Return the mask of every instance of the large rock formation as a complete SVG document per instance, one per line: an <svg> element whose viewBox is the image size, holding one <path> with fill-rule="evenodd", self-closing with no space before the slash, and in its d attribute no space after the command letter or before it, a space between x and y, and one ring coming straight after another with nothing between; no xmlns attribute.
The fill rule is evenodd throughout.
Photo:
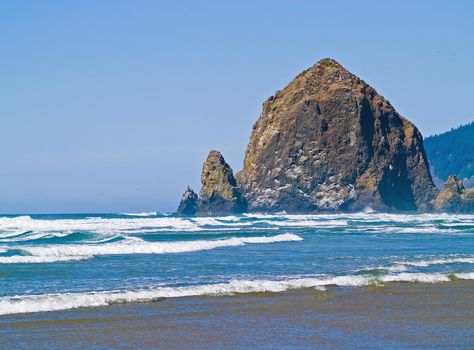
<svg viewBox="0 0 474 350"><path fill-rule="evenodd" d="M176 214L181 215L193 215L197 212L198 208L198 195L188 186L186 190L183 195L178 208Z"/></svg>
<svg viewBox="0 0 474 350"><path fill-rule="evenodd" d="M474 189L465 189L462 181L455 176L449 176L443 191L441 191L433 202L434 207L437 211L446 212L466 213L470 213L474 212Z"/></svg>
<svg viewBox="0 0 474 350"><path fill-rule="evenodd" d="M396 112L389 102L363 81L349 72L333 59L324 59L299 75L283 89L263 103L263 110L255 125L246 151L243 170L234 178L232 170L218 151L211 151L204 165L201 178L202 186L199 199L189 188L185 194L177 212L204 215L239 213L247 211L275 212L284 211L298 213L329 211L357 211L369 208L379 211L421 211L474 212L474 190L466 190L455 177L450 177L443 191L438 192L431 177L421 135L415 126Z"/></svg>
<svg viewBox="0 0 474 350"><path fill-rule="evenodd" d="M361 210L367 207L380 211L395 210L409 211L420 210L429 210L437 192L431 177L421 135L415 126L396 112L392 105L361 79L352 74L332 59L324 59L299 75L283 89L263 103L263 110L255 125L246 151L243 170L237 174L237 180L248 202L250 211L313 212L331 210Z"/></svg>
<svg viewBox="0 0 474 350"><path fill-rule="evenodd" d="M197 214L204 215L210 215L236 213L241 213L246 211L246 201L238 187L231 168L226 162L220 152L213 150L209 154L203 165L201 180L202 186L199 199Z"/></svg>

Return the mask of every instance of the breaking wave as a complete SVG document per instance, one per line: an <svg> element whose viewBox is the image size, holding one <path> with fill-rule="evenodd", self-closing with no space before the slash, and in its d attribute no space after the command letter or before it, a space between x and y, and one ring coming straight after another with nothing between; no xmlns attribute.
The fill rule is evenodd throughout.
<svg viewBox="0 0 474 350"><path fill-rule="evenodd" d="M100 244L61 244L34 246L26 246L16 247L28 255L5 257L0 257L0 263L38 263L86 259L94 256L103 255L146 254L158 254L181 253L215 249L215 248L240 246L248 244L261 244L281 242L299 241L303 240L300 236L293 234L287 233L274 236L242 237L234 237L218 240L201 240L187 241L165 242L150 242L134 237L130 237L120 242Z"/></svg>
<svg viewBox="0 0 474 350"><path fill-rule="evenodd" d="M431 283L450 282L453 278L460 279L474 279L474 273L443 274L437 273L403 273L374 278L364 276L350 275L332 277L310 278L300 278L281 280L235 280L225 283L178 287L162 287L138 290L89 292L73 293L30 295L0 297L0 315L53 311L87 307L95 307L123 303L135 303L155 301L164 298L173 298L208 295L210 296L229 295L240 293L267 292L281 292L293 289L312 288L323 290L328 286L334 286L357 287L388 282L402 282Z"/></svg>
<svg viewBox="0 0 474 350"><path fill-rule="evenodd" d="M246 214L239 216L203 217L186 218L171 216L162 216L155 212L146 212L142 213L124 213L119 217L96 217L43 219L39 217L22 216L14 217L0 217L0 242L28 241L67 236L79 232L84 232L103 235L123 235L168 232L191 232L237 230L275 230L281 228L293 230L302 229L311 229L343 232L377 234L381 233L398 234L412 233L441 234L472 234L474 229L474 215L427 214L415 215L370 213L338 214L299 215L277 214Z"/></svg>
<svg viewBox="0 0 474 350"><path fill-rule="evenodd" d="M145 217L152 216L156 216L159 214L155 211L153 212L149 212L131 213L120 213L120 215L127 216Z"/></svg>
<svg viewBox="0 0 474 350"><path fill-rule="evenodd" d="M379 278L379 282L409 282L430 283L447 282L451 281L450 275L439 273L409 273L404 272L394 275L387 275Z"/></svg>
<svg viewBox="0 0 474 350"><path fill-rule="evenodd" d="M69 234L76 232L87 232L101 234L131 234L168 231L172 232L183 231L199 231L203 229L199 225L192 221L174 217L144 218L110 218L92 217L80 219L57 219L53 220L39 219L34 219L28 216L14 217L15 218L6 217L0 218L0 241L6 238L27 233L32 234L43 233L54 234L52 233Z"/></svg>
<svg viewBox="0 0 474 350"><path fill-rule="evenodd" d="M411 266L418 267L426 267L434 265L442 265L462 263L463 264L474 264L474 257L458 257L454 258L445 258L428 260L414 261L401 261L396 263L399 265Z"/></svg>
<svg viewBox="0 0 474 350"><path fill-rule="evenodd" d="M391 264L383 266L361 268L355 270L359 272L372 271L401 272L405 272L411 268L424 268L436 265L464 264L474 264L474 257L470 256L454 256L449 257L442 257L437 258L420 260L402 261L397 261Z"/></svg>
<svg viewBox="0 0 474 350"><path fill-rule="evenodd" d="M18 264L25 263L29 264L34 263L45 263L62 262L71 261L86 260L92 258L92 256L60 256L31 256L15 255L17 256L0 257L0 264Z"/></svg>

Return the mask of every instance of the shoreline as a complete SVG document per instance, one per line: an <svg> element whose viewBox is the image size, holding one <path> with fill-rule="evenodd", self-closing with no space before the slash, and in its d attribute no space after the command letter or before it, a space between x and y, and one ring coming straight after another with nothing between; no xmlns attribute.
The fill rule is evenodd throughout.
<svg viewBox="0 0 474 350"><path fill-rule="evenodd" d="M384 286L344 287L327 287L327 291L319 291L312 288L300 289L276 293L260 293L238 294L231 296L198 296L178 298L166 298L158 301L139 304L120 304L108 306L26 314L0 315L0 335L3 347L10 348L58 349L63 348L195 348L212 347L237 348L242 347L277 348L377 348L386 347L403 349L407 348L469 348L474 341L474 280L458 280L444 283L388 283Z"/></svg>

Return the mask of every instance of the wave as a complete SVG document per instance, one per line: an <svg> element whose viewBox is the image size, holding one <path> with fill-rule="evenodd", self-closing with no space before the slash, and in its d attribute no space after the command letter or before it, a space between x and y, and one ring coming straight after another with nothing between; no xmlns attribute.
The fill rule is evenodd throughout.
<svg viewBox="0 0 474 350"><path fill-rule="evenodd" d="M357 269L354 271L361 272L369 272L378 271L397 272L403 272L407 270L407 266L397 264L393 264L393 265L386 266L368 267Z"/></svg>
<svg viewBox="0 0 474 350"><path fill-rule="evenodd" d="M158 214L159 213L155 211L153 212L149 212L131 213L120 213L120 215L127 216L145 217L152 216L157 216Z"/></svg>
<svg viewBox="0 0 474 350"><path fill-rule="evenodd" d="M0 264L16 264L27 263L25 264L43 263L64 262L71 261L86 260L92 258L92 256L22 256L24 255L18 256L0 257Z"/></svg>
<svg viewBox="0 0 474 350"><path fill-rule="evenodd" d="M453 222L474 221L474 215L466 214L447 214L443 213L429 214L401 214L365 212L357 212L355 213L344 213L294 214L271 214L249 213L242 214L245 218L265 219L286 218L292 220L344 219L353 220L360 220L368 222L411 223L418 222L442 221Z"/></svg>
<svg viewBox="0 0 474 350"><path fill-rule="evenodd" d="M249 226L254 225L254 223L250 222L244 222L240 221L237 217L233 216L229 216L231 217L198 217L190 219L193 220L191 221L201 226L234 226L232 227Z"/></svg>
<svg viewBox="0 0 474 350"><path fill-rule="evenodd" d="M169 242L151 242L142 240L134 237L130 237L120 242L100 244L61 244L38 246L21 246L19 249L29 255L16 257L16 263L27 262L48 262L74 260L71 257L81 257L86 258L99 255L151 254L158 254L181 253L208 250L223 247L241 246L247 244L261 244L281 242L299 241L303 240L300 236L287 233L274 236L244 237L235 237L218 240L204 240ZM0 259L0 263L6 263L9 261L15 261L12 256L4 259ZM49 261L41 261L42 258Z"/></svg>
<svg viewBox="0 0 474 350"><path fill-rule="evenodd" d="M16 216L0 217L0 221L4 220L13 221L22 221L26 219L32 219L31 216L27 215L22 215L20 216Z"/></svg>
<svg viewBox="0 0 474 350"><path fill-rule="evenodd" d="M171 298L207 295L229 295L237 293L268 292L279 292L291 289L305 288L330 285L351 286L358 286L366 284L366 278L359 276L342 276L324 279L310 278L294 279L282 281L262 280L233 280L227 283L182 287L162 287L148 290L74 293L17 296L0 298L0 315L19 313L62 310L83 307L93 307L121 303L133 303L151 301L163 298Z"/></svg>
<svg viewBox="0 0 474 350"><path fill-rule="evenodd" d="M67 237L70 233L56 232L50 232L52 233L44 232L33 233L30 231L22 232L3 235L0 234L0 240L2 243L15 242L23 242L44 239Z"/></svg>
<svg viewBox="0 0 474 350"><path fill-rule="evenodd" d="M297 215L285 214L245 214L241 216L199 217L188 218L169 216L157 216L157 211L149 213L122 213L129 217L115 218L92 217L69 219L48 219L33 218L29 216L9 217L0 217L0 241L38 240L59 235L68 235L77 232L85 232L102 235L111 235L116 234L123 235L168 232L193 232L235 230L235 231L265 229L275 230L280 228L297 229L314 228L320 230L344 230L349 233L392 234L410 233L469 234L474 233L474 215L424 214L419 215L370 213Z"/></svg>
<svg viewBox="0 0 474 350"><path fill-rule="evenodd" d="M279 221L263 220L262 223L278 226L291 227L324 227L328 228L335 227L343 227L348 225L347 220L305 220L283 221Z"/></svg>
<svg viewBox="0 0 474 350"><path fill-rule="evenodd" d="M450 275L439 273L409 273L404 272L394 275L388 275L380 277L377 281L384 282L413 282L430 283L447 282L451 281Z"/></svg>
<svg viewBox="0 0 474 350"><path fill-rule="evenodd" d="M410 261L401 261L396 263L396 264L401 265L419 267L427 267L433 265L442 265L462 263L465 264L474 264L474 257L459 257L455 258L433 259L432 260Z"/></svg>
<svg viewBox="0 0 474 350"><path fill-rule="evenodd" d="M336 286L357 287L384 282L406 282L431 283L448 282L452 280L451 275L436 273L427 274L417 273L402 273L394 275L388 275L378 279L355 275L349 275L332 277L310 278L301 278L282 280L235 280L225 283L178 287L165 287L137 290L72 293L12 296L0 297L0 315L64 310L85 307L95 307L121 303L134 303L155 301L164 298L173 298L208 295L210 296L229 295L240 293L269 292L281 292L293 289L312 288L323 290L328 286ZM461 279L474 279L474 273L459 273L453 274L454 278Z"/></svg>
<svg viewBox="0 0 474 350"><path fill-rule="evenodd" d="M196 223L191 220L173 217L143 218L108 218L92 217L80 219L56 219L52 220L40 219L33 219L28 216L13 218L5 217L0 218L0 240L7 239L27 233L32 234L62 234L66 235L78 232L86 232L100 234L119 234L126 235L130 234L147 233L168 231L175 232L202 231L203 229Z"/></svg>
<svg viewBox="0 0 474 350"><path fill-rule="evenodd" d="M424 260L412 261L398 261L392 264L383 266L372 267L368 267L355 270L359 272L368 271L377 271L400 272L408 271L408 267L428 267L434 265L464 264L474 264L474 257L467 257L457 257L441 258Z"/></svg>
<svg viewBox="0 0 474 350"><path fill-rule="evenodd" d="M458 273L454 274L454 278L455 277L459 279L468 280L474 280L474 272L468 272L466 273Z"/></svg>

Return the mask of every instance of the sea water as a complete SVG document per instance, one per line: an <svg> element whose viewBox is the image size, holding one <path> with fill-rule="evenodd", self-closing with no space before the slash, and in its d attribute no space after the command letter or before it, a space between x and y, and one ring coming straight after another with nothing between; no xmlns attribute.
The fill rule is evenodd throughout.
<svg viewBox="0 0 474 350"><path fill-rule="evenodd" d="M369 285L383 285L389 283L427 283L435 285L461 279L474 279L474 215L423 214L415 215L368 213L311 215L261 214L249 214L215 217L179 217L157 213L5 216L0 218L0 315L51 311L102 306L121 303L140 303L159 299L206 295L216 297L238 293L267 292L281 292L293 289L312 288L317 292L331 286L338 288L359 288Z"/></svg>

